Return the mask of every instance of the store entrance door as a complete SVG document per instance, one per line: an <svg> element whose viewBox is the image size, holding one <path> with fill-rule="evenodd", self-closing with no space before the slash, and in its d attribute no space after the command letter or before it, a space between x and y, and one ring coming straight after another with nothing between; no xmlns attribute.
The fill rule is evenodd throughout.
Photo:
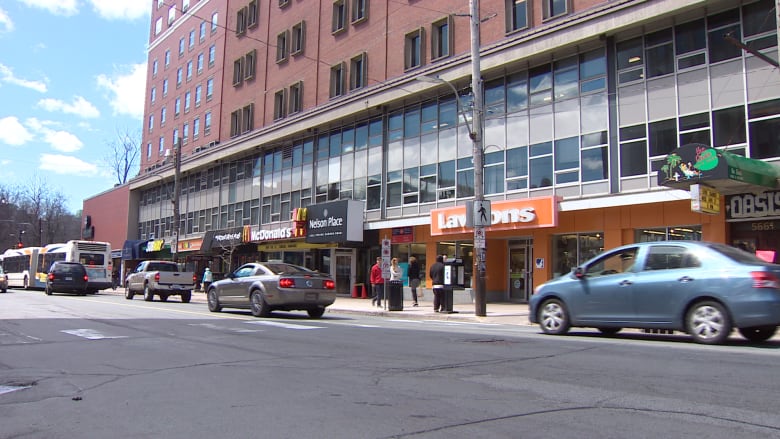
<svg viewBox="0 0 780 439"><path fill-rule="evenodd" d="M335 278L336 282L336 293L342 295L347 295L351 294L352 285L354 284L353 273L355 273L355 259L351 250L347 250L343 252L341 250L337 250L336 257L336 264L335 268L336 272Z"/></svg>
<svg viewBox="0 0 780 439"><path fill-rule="evenodd" d="M528 302L533 286L532 275L533 271L531 266L532 260L532 240L510 242L509 251L509 298L511 301Z"/></svg>

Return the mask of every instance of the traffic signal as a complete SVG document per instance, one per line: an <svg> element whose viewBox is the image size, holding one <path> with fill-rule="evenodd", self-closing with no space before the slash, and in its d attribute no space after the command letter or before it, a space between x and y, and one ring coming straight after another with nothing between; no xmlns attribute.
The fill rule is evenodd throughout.
<svg viewBox="0 0 780 439"><path fill-rule="evenodd" d="M22 242L18 242L17 244L17 248L19 249L23 248L23 244Z"/></svg>

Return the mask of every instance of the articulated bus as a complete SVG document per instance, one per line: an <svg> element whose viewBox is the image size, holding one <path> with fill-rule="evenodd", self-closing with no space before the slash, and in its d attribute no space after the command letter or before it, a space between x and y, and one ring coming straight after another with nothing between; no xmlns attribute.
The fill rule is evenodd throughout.
<svg viewBox="0 0 780 439"><path fill-rule="evenodd" d="M25 289L38 287L41 288L45 287L45 280L42 286L38 285L35 279L35 274L38 270L39 254L41 247L28 247L17 249L8 249L2 256L2 261L3 269L7 276L9 288L23 288Z"/></svg>
<svg viewBox="0 0 780 439"><path fill-rule="evenodd" d="M88 288L92 294L98 290L112 287L112 264L110 244L106 242L71 240L66 243L50 244L40 249L38 253L38 259L36 277L36 287L45 288L47 275L52 264L56 261L78 262L85 266L89 279Z"/></svg>

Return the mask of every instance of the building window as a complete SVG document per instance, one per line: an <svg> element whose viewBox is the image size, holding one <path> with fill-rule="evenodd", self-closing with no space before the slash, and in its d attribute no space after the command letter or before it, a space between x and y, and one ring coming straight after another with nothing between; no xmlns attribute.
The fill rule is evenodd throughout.
<svg viewBox="0 0 780 439"><path fill-rule="evenodd" d="M242 129L241 133L245 133L253 130L253 110L254 106L253 104L249 104L242 109L242 122L241 129Z"/></svg>
<svg viewBox="0 0 780 439"><path fill-rule="evenodd" d="M152 132L154 125L154 116L155 115L151 114L148 119L148 131L151 132Z"/></svg>
<svg viewBox="0 0 780 439"><path fill-rule="evenodd" d="M167 96L168 92L168 81L169 80L165 79L163 81L163 97Z"/></svg>
<svg viewBox="0 0 780 439"><path fill-rule="evenodd" d="M258 25L258 9L257 0L253 0L248 3L247 9L247 27L250 28L254 27Z"/></svg>
<svg viewBox="0 0 780 439"><path fill-rule="evenodd" d="M291 36L291 40L290 45L291 55L295 55L303 53L305 45L305 22L302 21L292 27Z"/></svg>
<svg viewBox="0 0 780 439"><path fill-rule="evenodd" d="M406 70L421 66L423 63L423 41L424 29L421 28L405 36L404 61L404 67Z"/></svg>
<svg viewBox="0 0 780 439"><path fill-rule="evenodd" d="M179 41L179 52L178 52L180 57L184 55L185 52L186 42L184 37L181 37Z"/></svg>
<svg viewBox="0 0 780 439"><path fill-rule="evenodd" d="M200 106L202 95L202 85L198 85L195 89L195 106L198 107Z"/></svg>
<svg viewBox="0 0 780 439"><path fill-rule="evenodd" d="M209 78L207 81L206 90L206 97L207 101L212 99L213 98L214 82L213 78Z"/></svg>
<svg viewBox="0 0 780 439"><path fill-rule="evenodd" d="M350 60L350 90L360 89L366 85L367 73L366 69L367 61L367 54L364 52Z"/></svg>
<svg viewBox="0 0 780 439"><path fill-rule="evenodd" d="M189 35L188 46L191 51L193 49L195 45L195 40L196 32L194 29L190 31Z"/></svg>
<svg viewBox="0 0 780 439"><path fill-rule="evenodd" d="M284 118L286 115L286 103L287 101L286 90L283 89L276 92L274 96L274 120L278 120Z"/></svg>
<svg viewBox="0 0 780 439"><path fill-rule="evenodd" d="M182 5L182 12L186 12L189 8L190 4L190 0L183 0Z"/></svg>
<svg viewBox="0 0 780 439"><path fill-rule="evenodd" d="M506 28L507 32L511 32L527 28L528 26L528 2L525 0L506 0L506 8L507 12L506 17Z"/></svg>
<svg viewBox="0 0 780 439"><path fill-rule="evenodd" d="M569 8L568 4L569 0L543 0L543 18L548 19L562 15L566 14Z"/></svg>
<svg viewBox="0 0 780 439"><path fill-rule="evenodd" d="M276 58L276 63L282 62L287 60L289 53L289 46L288 46L290 31L286 30L277 35Z"/></svg>
<svg viewBox="0 0 780 439"><path fill-rule="evenodd" d="M170 50L166 50L165 52L164 59L164 63L166 69L170 64L171 58L170 54Z"/></svg>
<svg viewBox="0 0 780 439"><path fill-rule="evenodd" d="M165 124L166 120L166 113L167 115L166 107L162 107L161 109L160 118L160 126L162 126Z"/></svg>
<svg viewBox="0 0 780 439"><path fill-rule="evenodd" d="M232 111L231 115L230 136L232 137L239 136L241 127L242 110L238 109L240 110Z"/></svg>
<svg viewBox="0 0 780 439"><path fill-rule="evenodd" d="M243 70L244 58L242 57L234 61L233 72L233 87L237 86L241 84L243 80Z"/></svg>
<svg viewBox="0 0 780 439"><path fill-rule="evenodd" d="M174 109L175 113L175 117L177 117L180 115L181 103L181 98L179 97L178 96L175 100Z"/></svg>
<svg viewBox="0 0 780 439"><path fill-rule="evenodd" d="M341 63L332 67L331 66L330 85L330 96L331 98L343 95L345 91L345 67L344 63Z"/></svg>
<svg viewBox="0 0 780 439"><path fill-rule="evenodd" d="M646 73L648 78L674 73L675 69L675 64L673 44L673 33L671 27L663 30L652 33L645 36Z"/></svg>
<svg viewBox="0 0 780 439"><path fill-rule="evenodd" d="M147 158L151 158L152 145L151 142L147 144L146 152Z"/></svg>
<svg viewBox="0 0 780 439"><path fill-rule="evenodd" d="M303 82L301 81L290 86L289 97L289 114L293 114L302 111L303 89Z"/></svg>
<svg viewBox="0 0 780 439"><path fill-rule="evenodd" d="M205 41L207 30L207 24L204 20L200 23L199 34L199 42L201 42Z"/></svg>
<svg viewBox="0 0 780 439"><path fill-rule="evenodd" d="M193 140L195 140L199 138L200 130L200 119L196 117L193 121Z"/></svg>
<svg viewBox="0 0 780 439"><path fill-rule="evenodd" d="M200 53L197 58L197 73L200 74L202 73L204 66L204 57L203 53Z"/></svg>
<svg viewBox="0 0 780 439"><path fill-rule="evenodd" d="M168 25L171 25L175 19L176 15L176 8L177 7L173 6L169 8L168 15Z"/></svg>
<svg viewBox="0 0 780 439"><path fill-rule="evenodd" d="M285 7L289 4L289 0L279 0L278 4L280 8Z"/></svg>
<svg viewBox="0 0 780 439"><path fill-rule="evenodd" d="M620 128L619 138L620 140L619 152L620 156L619 160L620 164L620 176L623 177L647 174L647 165L648 153L646 128L644 124Z"/></svg>
<svg viewBox="0 0 780 439"><path fill-rule="evenodd" d="M211 112L206 112L204 115L204 135L209 135L211 130L212 119L212 115Z"/></svg>
<svg viewBox="0 0 780 439"><path fill-rule="evenodd" d="M353 24L358 23L367 19L368 13L368 0L352 0L352 10L351 21Z"/></svg>
<svg viewBox="0 0 780 439"><path fill-rule="evenodd" d="M253 50L245 55L244 60L245 58L244 65L244 80L249 80L253 79L255 75L256 65L256 50Z"/></svg>
<svg viewBox="0 0 780 439"><path fill-rule="evenodd" d="M184 111L185 113L189 112L190 108L191 100L191 93L192 92L188 91L185 93L184 104Z"/></svg>
<svg viewBox="0 0 780 439"><path fill-rule="evenodd" d="M345 0L335 0L333 4L332 11L332 32L335 33L345 30L346 15L347 14Z"/></svg>
<svg viewBox="0 0 780 439"><path fill-rule="evenodd" d="M152 87L150 91L150 101L152 104L155 103L156 99L156 87Z"/></svg>
<svg viewBox="0 0 780 439"><path fill-rule="evenodd" d="M215 63L216 53L216 45L212 45L209 49L209 53L208 62L209 67L213 67Z"/></svg>
<svg viewBox="0 0 780 439"><path fill-rule="evenodd" d="M158 144L158 155L162 155L164 154L164 150L165 142L164 137L161 136L159 139Z"/></svg>
<svg viewBox="0 0 780 439"><path fill-rule="evenodd" d="M237 11L236 34L238 36L244 35L246 33L247 21L247 7L243 7Z"/></svg>
<svg viewBox="0 0 780 439"><path fill-rule="evenodd" d="M212 15L211 20L211 32L214 33L217 31L218 27L218 12L214 12Z"/></svg>
<svg viewBox="0 0 780 439"><path fill-rule="evenodd" d="M186 67L186 77L187 81L190 81L192 79L193 71L193 63L192 61L188 61Z"/></svg>
<svg viewBox="0 0 780 439"><path fill-rule="evenodd" d="M432 24L431 59L437 59L451 55L451 50L453 43L453 35L451 31L453 26L452 16L447 17Z"/></svg>
<svg viewBox="0 0 780 439"><path fill-rule="evenodd" d="M177 69L177 78L176 82L177 88L180 87L183 81L183 70L181 67Z"/></svg>
<svg viewBox="0 0 780 439"><path fill-rule="evenodd" d="M183 144L187 144L189 140L189 125L188 123L184 123L182 127L182 142Z"/></svg>
<svg viewBox="0 0 780 439"><path fill-rule="evenodd" d="M158 72L158 62L156 59L153 61L152 68L152 74L155 78Z"/></svg>
<svg viewBox="0 0 780 439"><path fill-rule="evenodd" d="M617 55L618 83L623 84L643 79L644 77L644 66L642 44L642 38L638 37L633 39L618 43L617 46Z"/></svg>
<svg viewBox="0 0 780 439"><path fill-rule="evenodd" d="M160 34L162 30L162 17L158 17L155 23L155 36Z"/></svg>

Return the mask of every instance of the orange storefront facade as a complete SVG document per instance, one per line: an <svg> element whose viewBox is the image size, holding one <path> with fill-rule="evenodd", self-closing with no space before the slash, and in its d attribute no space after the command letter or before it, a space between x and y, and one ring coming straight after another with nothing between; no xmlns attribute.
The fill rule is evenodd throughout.
<svg viewBox="0 0 780 439"><path fill-rule="evenodd" d="M633 195L614 205L606 207L588 206L588 200L566 203L555 197L543 197L491 202L491 226L486 228L486 249L487 253L486 286L489 301L527 301L534 287L568 270L605 249L639 241L669 239L698 239L717 242L727 242L725 215L711 215L692 212L690 198L675 199L641 204L636 202L641 195ZM470 286L473 261L473 229L466 226L466 207L461 205L430 211L430 224L414 225L412 234L416 243L424 247L424 267L433 262L438 254L463 259L467 274L466 287ZM382 229L379 236L390 236L393 229Z"/></svg>

